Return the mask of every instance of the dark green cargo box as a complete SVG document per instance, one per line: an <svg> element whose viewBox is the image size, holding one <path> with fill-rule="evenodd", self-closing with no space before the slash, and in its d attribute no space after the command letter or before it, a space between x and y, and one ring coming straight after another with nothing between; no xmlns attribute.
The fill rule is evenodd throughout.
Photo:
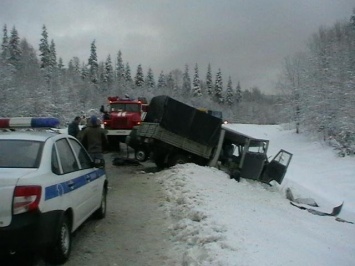
<svg viewBox="0 0 355 266"><path fill-rule="evenodd" d="M151 100L147 114L144 122L153 122L158 123L161 127L178 135L208 146L214 146L217 144L221 128L222 121L221 119L206 113L188 105L178 101L168 96L163 95L155 97Z"/></svg>

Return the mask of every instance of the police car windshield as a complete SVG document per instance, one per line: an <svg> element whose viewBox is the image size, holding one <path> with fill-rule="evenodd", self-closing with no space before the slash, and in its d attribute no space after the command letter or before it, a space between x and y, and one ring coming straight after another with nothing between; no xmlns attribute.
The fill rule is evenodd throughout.
<svg viewBox="0 0 355 266"><path fill-rule="evenodd" d="M120 103L110 104L110 111L117 112L117 111L130 112L140 112L140 108L139 104L130 104Z"/></svg>
<svg viewBox="0 0 355 266"><path fill-rule="evenodd" d="M0 140L0 168L39 168L40 159L43 143L44 142L25 140Z"/></svg>

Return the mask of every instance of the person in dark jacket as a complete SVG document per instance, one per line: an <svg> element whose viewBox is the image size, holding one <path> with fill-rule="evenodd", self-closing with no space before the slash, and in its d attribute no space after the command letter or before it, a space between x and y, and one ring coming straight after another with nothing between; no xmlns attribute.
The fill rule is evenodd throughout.
<svg viewBox="0 0 355 266"><path fill-rule="evenodd" d="M81 119L81 117L77 116L76 116L73 121L69 124L68 129L68 134L73 136L77 138L79 131L80 131L79 126Z"/></svg>
<svg viewBox="0 0 355 266"><path fill-rule="evenodd" d="M93 159L104 159L103 154L104 151L107 147L108 143L106 134L105 130L101 127L100 123L96 116L92 115L94 116L91 116L89 122L87 126L81 133L79 137L79 139L83 145L85 147L92 158Z"/></svg>

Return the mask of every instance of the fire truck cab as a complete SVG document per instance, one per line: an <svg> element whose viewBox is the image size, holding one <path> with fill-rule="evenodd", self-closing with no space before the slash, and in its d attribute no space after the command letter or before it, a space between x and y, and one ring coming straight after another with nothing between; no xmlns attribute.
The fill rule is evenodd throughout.
<svg viewBox="0 0 355 266"><path fill-rule="evenodd" d="M107 131L108 140L111 147L114 147L119 148L119 142L125 142L125 138L129 135L133 127L138 125L142 122L144 118L146 113L148 104L146 99L144 98L133 99L128 97L121 98L117 96L108 97L108 105L106 110L102 105L100 110L103 114L103 123L104 127Z"/></svg>

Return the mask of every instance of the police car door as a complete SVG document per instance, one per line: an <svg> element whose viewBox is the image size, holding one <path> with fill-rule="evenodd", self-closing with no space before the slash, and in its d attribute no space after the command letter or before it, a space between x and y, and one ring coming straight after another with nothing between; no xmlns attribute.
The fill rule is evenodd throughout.
<svg viewBox="0 0 355 266"><path fill-rule="evenodd" d="M79 162L79 166L83 175L85 175L85 179L87 183L87 189L86 193L88 193L87 201L88 211L89 212L96 210L100 206L102 197L102 192L104 187L105 177L105 173L103 169L93 168L93 164L88 154L81 144L80 145L76 139L70 138L69 141Z"/></svg>
<svg viewBox="0 0 355 266"><path fill-rule="evenodd" d="M66 181L62 185L65 192L65 201L68 208L72 208L74 213L73 228L75 228L83 222L90 214L92 207L90 201L89 202L91 188L92 184L87 180L87 174L90 173L91 168L82 170L74 153L72 147L69 143L68 138L62 138L57 140L55 145L58 152L58 160L61 171L61 179Z"/></svg>

